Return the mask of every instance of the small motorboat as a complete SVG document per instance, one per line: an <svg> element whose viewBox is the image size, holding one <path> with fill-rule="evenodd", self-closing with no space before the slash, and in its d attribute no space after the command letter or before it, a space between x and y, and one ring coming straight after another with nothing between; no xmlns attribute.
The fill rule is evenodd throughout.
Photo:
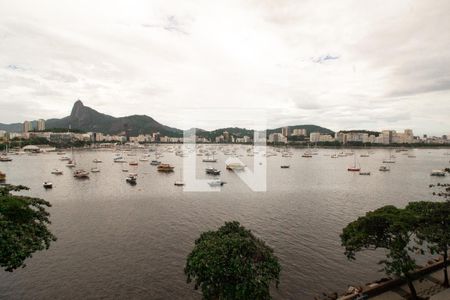
<svg viewBox="0 0 450 300"><path fill-rule="evenodd" d="M126 163L126 160L125 160L120 156L115 158L112 160L116 163Z"/></svg>
<svg viewBox="0 0 450 300"><path fill-rule="evenodd" d="M213 158L206 157L208 158L205 158L201 161L206 162L213 163L217 162L217 158L216 160L213 156Z"/></svg>
<svg viewBox="0 0 450 300"><path fill-rule="evenodd" d="M5 156L0 156L0 161L3 162L8 162L12 161L12 158Z"/></svg>
<svg viewBox="0 0 450 300"><path fill-rule="evenodd" d="M169 164L160 164L157 168L158 171L161 172L173 172L174 170L174 166L172 166Z"/></svg>
<svg viewBox="0 0 450 300"><path fill-rule="evenodd" d="M51 174L58 175L63 175L63 171L58 169L54 169L51 173Z"/></svg>
<svg viewBox="0 0 450 300"><path fill-rule="evenodd" d="M446 176L446 172L442 170L432 170L431 174L429 175L433 176L442 177Z"/></svg>
<svg viewBox="0 0 450 300"><path fill-rule="evenodd" d="M360 168L358 167L348 167L348 169L347 170L351 172L359 172L360 170Z"/></svg>
<svg viewBox="0 0 450 300"><path fill-rule="evenodd" d="M95 160L94 158L93 163L102 163L102 160L96 159Z"/></svg>
<svg viewBox="0 0 450 300"><path fill-rule="evenodd" d="M363 175L370 176L371 174L371 172L359 172L359 175Z"/></svg>
<svg viewBox="0 0 450 300"><path fill-rule="evenodd" d="M215 168L211 168L213 167L209 168L206 168L205 170L206 174L213 175L220 175L221 171Z"/></svg>
<svg viewBox="0 0 450 300"><path fill-rule="evenodd" d="M383 160L383 163L391 163L389 164L395 163L395 160L393 159L387 159Z"/></svg>
<svg viewBox="0 0 450 300"><path fill-rule="evenodd" d="M381 167L380 165L379 171L386 172L386 171L390 171L390 168L387 166L382 165Z"/></svg>
<svg viewBox="0 0 450 300"><path fill-rule="evenodd" d="M70 159L66 165L66 167L72 168L76 166L75 162L71 160Z"/></svg>
<svg viewBox="0 0 450 300"><path fill-rule="evenodd" d="M183 186L186 184L182 181L180 180L176 180L178 181L175 181L174 185L177 186Z"/></svg>
<svg viewBox="0 0 450 300"><path fill-rule="evenodd" d="M289 168L290 168L290 165L281 165L280 167L284 169Z"/></svg>
<svg viewBox="0 0 450 300"><path fill-rule="evenodd" d="M53 186L51 182L44 182L43 185L44 188L47 189L51 189Z"/></svg>
<svg viewBox="0 0 450 300"><path fill-rule="evenodd" d="M235 171L238 170L244 170L246 166L244 164L240 163L230 163L226 165L226 169L229 170Z"/></svg>
<svg viewBox="0 0 450 300"><path fill-rule="evenodd" d="M161 162L157 160L153 160L150 162L150 166L151 165L157 166L161 164Z"/></svg>
<svg viewBox="0 0 450 300"><path fill-rule="evenodd" d="M139 159L139 161L143 162L147 162L150 160L148 158L144 157L143 157Z"/></svg>
<svg viewBox="0 0 450 300"><path fill-rule="evenodd" d="M136 161L132 161L128 163L130 164L128 165L133 166L138 166L138 162Z"/></svg>
<svg viewBox="0 0 450 300"><path fill-rule="evenodd" d="M70 157L64 156L58 159L61 161L70 161L71 160Z"/></svg>
<svg viewBox="0 0 450 300"><path fill-rule="evenodd" d="M100 171L100 169L98 168L93 167L95 168L91 168L91 172L94 173L99 173Z"/></svg>
<svg viewBox="0 0 450 300"><path fill-rule="evenodd" d="M89 172L88 172L84 170L80 169L75 171L73 176L78 179L88 179L89 177Z"/></svg>
<svg viewBox="0 0 450 300"><path fill-rule="evenodd" d="M209 181L208 184L209 185L212 187L215 187L222 186L226 183L224 181L218 180L211 180L213 181Z"/></svg>
<svg viewBox="0 0 450 300"><path fill-rule="evenodd" d="M126 181L126 182L132 185L135 185L137 182L137 174L135 173L131 173L127 176Z"/></svg>

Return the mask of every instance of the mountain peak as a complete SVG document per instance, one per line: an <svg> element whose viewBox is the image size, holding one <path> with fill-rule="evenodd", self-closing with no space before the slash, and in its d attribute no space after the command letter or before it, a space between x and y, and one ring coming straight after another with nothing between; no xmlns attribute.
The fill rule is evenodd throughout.
<svg viewBox="0 0 450 300"><path fill-rule="evenodd" d="M81 106L81 107L84 106L84 105L80 99L79 99L74 103L74 107Z"/></svg>

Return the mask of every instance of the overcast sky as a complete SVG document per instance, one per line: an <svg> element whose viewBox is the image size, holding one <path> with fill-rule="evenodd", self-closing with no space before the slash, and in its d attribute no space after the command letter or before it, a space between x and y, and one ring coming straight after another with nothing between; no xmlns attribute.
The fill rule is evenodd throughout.
<svg viewBox="0 0 450 300"><path fill-rule="evenodd" d="M333 129L397 129L412 128L416 133L450 134L450 0L391 1L328 1L274 0L136 1L0 0L0 123L8 123L41 118L63 117L69 114L73 103L79 98L87 105L99 111L116 116L147 114L166 125L182 128L198 127L210 129L226 126L252 126L252 120L265 116L269 127L302 124L315 124Z"/></svg>

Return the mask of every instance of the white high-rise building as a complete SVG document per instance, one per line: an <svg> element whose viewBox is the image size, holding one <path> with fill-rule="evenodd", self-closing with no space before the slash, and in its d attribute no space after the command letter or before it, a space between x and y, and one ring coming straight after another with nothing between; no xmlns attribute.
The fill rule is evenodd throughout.
<svg viewBox="0 0 450 300"><path fill-rule="evenodd" d="M24 133L26 133L32 130L32 126L31 122L27 121L26 120L23 124L22 131Z"/></svg>
<svg viewBox="0 0 450 300"><path fill-rule="evenodd" d="M44 131L45 129L45 120L41 119L40 118L37 122L37 130L40 131Z"/></svg>

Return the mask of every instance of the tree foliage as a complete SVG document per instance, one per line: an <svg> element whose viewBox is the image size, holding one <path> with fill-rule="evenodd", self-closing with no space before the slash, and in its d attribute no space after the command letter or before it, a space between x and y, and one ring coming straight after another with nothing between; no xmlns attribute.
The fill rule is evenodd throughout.
<svg viewBox="0 0 450 300"><path fill-rule="evenodd" d="M42 199L24 196L13 195L11 192L25 190L29 189L23 186L4 185L0 187L0 266L9 271L25 266L25 260L31 257L34 252L41 250L48 249L52 241L56 241L56 237L51 233L47 227L50 223L49 214L45 209L51 206L50 203Z"/></svg>
<svg viewBox="0 0 450 300"><path fill-rule="evenodd" d="M431 254L436 254L438 253L442 255L444 259L444 285L449 286L447 267L448 251L450 244L450 202L430 202L422 201L420 202L412 202L407 205L406 210L417 216L417 223L415 231L416 239L419 244L423 244L425 242Z"/></svg>
<svg viewBox="0 0 450 300"><path fill-rule="evenodd" d="M270 283L274 280L278 288L281 267L272 249L237 222L226 222L226 223L216 231L209 231L204 233L196 240L194 250L188 255L185 271L188 283L195 281L195 289L201 288L204 299L270 299Z"/></svg>
<svg viewBox="0 0 450 300"><path fill-rule="evenodd" d="M413 234L416 221L415 215L393 206L385 206L374 211L366 213L366 215L347 225L343 230L341 237L342 244L345 248L345 254L350 259L354 259L357 252L365 250L382 248L387 250L385 259L379 262L384 265L384 269L387 274L392 274L406 279L411 291L412 297L416 298L416 292L412 284L411 272L416 268L415 260L409 255L413 249L410 245L411 238Z"/></svg>

